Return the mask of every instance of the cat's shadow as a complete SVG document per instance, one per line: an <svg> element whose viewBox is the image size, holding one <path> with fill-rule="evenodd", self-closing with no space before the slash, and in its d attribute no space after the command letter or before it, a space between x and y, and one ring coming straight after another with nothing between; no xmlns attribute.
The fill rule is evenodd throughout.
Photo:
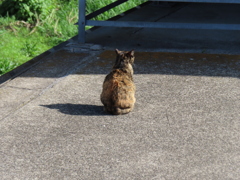
<svg viewBox="0 0 240 180"><path fill-rule="evenodd" d="M72 115L76 115L93 116L102 116L111 115L109 114L103 110L103 106L94 105L82 104L73 104L67 103L65 104L56 104L42 105L40 106L45 107L51 109L55 109L64 114Z"/></svg>

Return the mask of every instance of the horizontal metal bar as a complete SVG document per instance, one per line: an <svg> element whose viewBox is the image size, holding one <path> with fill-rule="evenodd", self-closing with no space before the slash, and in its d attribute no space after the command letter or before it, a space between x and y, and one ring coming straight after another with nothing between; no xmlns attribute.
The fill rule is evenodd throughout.
<svg viewBox="0 0 240 180"><path fill-rule="evenodd" d="M152 1L166 1L171 2L169 1L176 2L188 2L203 3L231 3L240 4L240 0L149 0Z"/></svg>
<svg viewBox="0 0 240 180"><path fill-rule="evenodd" d="M101 14L106 11L108 11L108 10L113 8L129 0L119 0L117 1L116 1L98 10L97 10L94 12L86 16L87 21L88 20L93 18L99 15L100 14Z"/></svg>
<svg viewBox="0 0 240 180"><path fill-rule="evenodd" d="M240 24L218 24L198 23L182 23L162 22L152 22L132 21L99 21L87 20L86 23L86 25L93 26L101 26L120 27L132 27L145 28L143 27L150 28L160 28L179 29L200 29L219 30L240 30Z"/></svg>

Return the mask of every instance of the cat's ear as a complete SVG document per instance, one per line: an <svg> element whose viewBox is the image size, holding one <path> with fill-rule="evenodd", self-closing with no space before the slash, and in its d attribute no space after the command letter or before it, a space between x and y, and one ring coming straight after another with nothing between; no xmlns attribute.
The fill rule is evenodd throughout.
<svg viewBox="0 0 240 180"><path fill-rule="evenodd" d="M134 56L134 50L132 50L127 53L132 57Z"/></svg>
<svg viewBox="0 0 240 180"><path fill-rule="evenodd" d="M118 56L121 52L121 51L117 49L115 51L117 55L118 53Z"/></svg>

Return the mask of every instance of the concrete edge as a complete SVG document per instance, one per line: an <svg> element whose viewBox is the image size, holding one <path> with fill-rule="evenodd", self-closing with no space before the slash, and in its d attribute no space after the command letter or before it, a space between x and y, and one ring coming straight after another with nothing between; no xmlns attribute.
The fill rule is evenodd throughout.
<svg viewBox="0 0 240 180"><path fill-rule="evenodd" d="M61 49L69 43L75 40L73 39L77 37L75 35L74 37L64 42L63 42L56 46L46 51L21 65L10 71L6 73L1 76L0 77L0 87L7 82L15 78L33 67L40 63L42 59L48 56Z"/></svg>
<svg viewBox="0 0 240 180"><path fill-rule="evenodd" d="M42 59L61 49L69 43L74 42L72 41L77 41L78 35L76 35L70 39L64 42L63 42L56 46L31 59L23 64L8 72L0 76L0 87L7 82L12 80L33 67L40 63ZM137 10L142 7L150 3L149 1L148 1L141 4L140 5L128 10L125 12L113 17L107 20L116 20L132 12ZM100 27L93 27L87 30L86 29L86 33L89 33L99 28Z"/></svg>

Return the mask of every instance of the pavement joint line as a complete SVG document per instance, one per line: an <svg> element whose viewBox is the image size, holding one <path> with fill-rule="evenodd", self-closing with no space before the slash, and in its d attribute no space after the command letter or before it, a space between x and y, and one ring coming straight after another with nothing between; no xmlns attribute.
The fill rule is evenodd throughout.
<svg viewBox="0 0 240 180"><path fill-rule="evenodd" d="M87 65L89 64L84 62L88 62L90 63L93 58L94 57L102 52L90 52L89 55L84 58L78 63L73 66L73 68L68 68L73 70L67 72L66 74L61 77L58 78L52 83L45 88L39 93L38 92L38 96L41 96L42 95L50 89L54 87L57 84L70 75L77 71L82 64L82 68L83 67Z"/></svg>
<svg viewBox="0 0 240 180"><path fill-rule="evenodd" d="M44 52L30 60L14 69L12 71L8 72L7 73L0 76L0 88L2 87L8 82L14 79L27 71L37 65L42 62L43 59L51 55L55 52L61 49L67 45L69 43L75 42L74 41L74 39L78 37L76 35L68 40L63 42L56 46Z"/></svg>
<svg viewBox="0 0 240 180"><path fill-rule="evenodd" d="M78 70L80 66L85 67L89 63L94 60L93 56L94 57L95 57L99 54L103 52L104 51L89 51L89 55L88 55L82 59L79 63L76 64L71 68L68 69L72 69L66 73L66 74L61 77L60 77L55 80L50 84L46 87L42 89L42 90L27 101L22 103L12 110L5 116L1 119L0 120L1 121L3 121L15 112L22 108L29 103L34 100L46 93L49 90L59 83L64 79ZM35 89L21 88L20 89L30 90L34 90ZM10 87L12 86L8 86L6 85L6 87ZM6 81L4 84L7 84ZM16 87L11 87L14 88L18 88ZM87 61L88 63L86 63Z"/></svg>
<svg viewBox="0 0 240 180"><path fill-rule="evenodd" d="M39 90L37 89L23 88L14 86L10 86L6 85L6 87L12 88L15 89L28 90Z"/></svg>
<svg viewBox="0 0 240 180"><path fill-rule="evenodd" d="M1 119L0 118L0 122L3 121L11 115L12 115L20 109L33 100L36 99L37 95L35 95L35 96L31 98L27 101L22 103L15 108L11 110L8 114Z"/></svg>
<svg viewBox="0 0 240 180"><path fill-rule="evenodd" d="M66 45L76 41L73 39L77 39L78 37L78 35L77 35L73 37L48 50L30 60L23 64L19 66L13 70L5 74L0 76L0 88L2 87L8 82L19 76L30 69L39 64L39 63L43 61L41 60L47 57L53 53L65 47L66 47ZM124 16L145 6L151 3L148 1L147 1L131 9L124 12ZM100 27L95 26L85 31L87 34L92 33L92 32ZM121 15L117 15L113 17L108 20L116 20L122 17ZM80 53L77 51L73 51L75 50L71 51L74 53ZM86 53L86 51L83 52Z"/></svg>

